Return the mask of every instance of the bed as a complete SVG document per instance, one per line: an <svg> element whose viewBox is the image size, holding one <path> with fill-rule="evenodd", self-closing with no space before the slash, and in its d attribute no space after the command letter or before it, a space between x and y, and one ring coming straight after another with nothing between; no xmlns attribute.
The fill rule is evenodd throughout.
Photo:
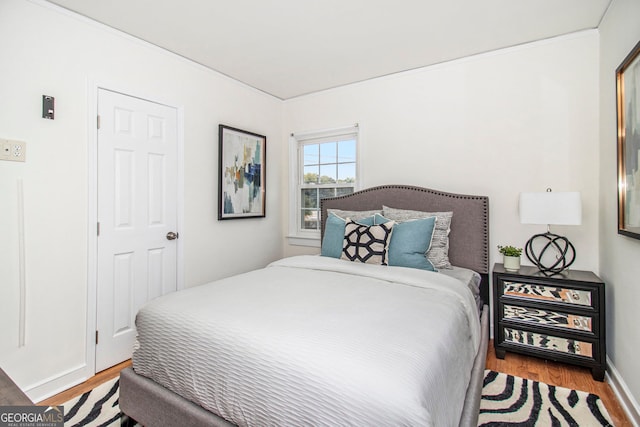
<svg viewBox="0 0 640 427"><path fill-rule="evenodd" d="M488 197L447 193L414 186L383 185L321 202L323 250L334 211L380 211L398 215L397 221L371 226L378 230L387 227L399 236L403 212L452 213L448 237L448 261L458 269L439 268L440 273L397 265L391 267L344 261L327 256L304 256L282 259L263 269L182 291L153 301L137 314L138 335L132 367L121 371L119 404L124 414L146 426L319 425L476 425L488 340ZM465 270L478 273L477 296L469 290L469 284L452 277ZM362 227L366 225L347 221L347 227Z"/></svg>

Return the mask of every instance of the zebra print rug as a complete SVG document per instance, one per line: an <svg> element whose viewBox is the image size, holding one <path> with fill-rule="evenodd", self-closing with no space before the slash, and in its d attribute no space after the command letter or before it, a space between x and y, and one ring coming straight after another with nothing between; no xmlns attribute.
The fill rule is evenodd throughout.
<svg viewBox="0 0 640 427"><path fill-rule="evenodd" d="M485 373L480 411L479 426L600 426L613 426L611 419L598 395L555 386L488 370Z"/></svg>
<svg viewBox="0 0 640 427"><path fill-rule="evenodd" d="M554 386L505 374L487 370L485 374L479 421L478 425L487 427L532 426L613 426L609 415L599 397L593 394ZM118 377L100 385L86 393L65 403L65 427L116 427L120 425L121 414L118 403Z"/></svg>
<svg viewBox="0 0 640 427"><path fill-rule="evenodd" d="M119 378L115 378L100 385L78 397L71 400L63 404L64 408L64 423L65 427L78 427L82 426L95 427L115 427L120 425L121 414L118 403L119 391Z"/></svg>

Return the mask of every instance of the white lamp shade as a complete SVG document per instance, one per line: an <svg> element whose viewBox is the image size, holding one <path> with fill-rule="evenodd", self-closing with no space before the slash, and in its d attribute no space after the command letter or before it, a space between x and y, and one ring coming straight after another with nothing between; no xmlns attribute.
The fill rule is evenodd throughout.
<svg viewBox="0 0 640 427"><path fill-rule="evenodd" d="M531 192L520 194L519 206L520 222L524 224L569 225L580 225L582 213L581 206L581 197L579 192Z"/></svg>

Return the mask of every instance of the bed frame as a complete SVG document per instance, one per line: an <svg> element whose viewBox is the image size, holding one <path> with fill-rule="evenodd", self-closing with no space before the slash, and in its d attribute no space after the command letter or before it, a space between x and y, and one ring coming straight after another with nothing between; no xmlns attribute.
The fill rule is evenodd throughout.
<svg viewBox="0 0 640 427"><path fill-rule="evenodd" d="M481 296L485 304L481 316L481 344L475 359L459 426L477 427L478 417L489 335L489 280L489 202L487 197L447 193L420 187L401 185L385 185L362 190L352 194L321 201L322 231L328 208L348 210L370 210L381 209L383 204L394 208L432 212L453 211L451 228L449 257L453 265L471 269L481 274ZM131 367L120 373L120 407L124 415L122 425L134 425L136 420L146 427L183 425L192 427L221 426L234 426L227 421L170 391L150 379L136 374Z"/></svg>

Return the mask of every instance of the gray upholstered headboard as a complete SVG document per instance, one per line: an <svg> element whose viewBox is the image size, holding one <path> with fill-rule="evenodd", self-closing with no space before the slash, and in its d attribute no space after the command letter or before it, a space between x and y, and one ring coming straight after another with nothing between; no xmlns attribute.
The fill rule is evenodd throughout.
<svg viewBox="0 0 640 427"><path fill-rule="evenodd" d="M349 195L321 200L322 233L324 233L325 220L327 216L327 209L331 208L347 210L370 210L381 209L383 205L395 208L432 212L441 211L452 211L453 215L451 224L449 257L452 264L458 266L468 268L482 274L484 282L488 282L489 264L489 199L485 196L479 196L448 193L420 187L404 185L385 185L362 190ZM488 302L488 283L484 283L485 287L482 291L483 301Z"/></svg>

